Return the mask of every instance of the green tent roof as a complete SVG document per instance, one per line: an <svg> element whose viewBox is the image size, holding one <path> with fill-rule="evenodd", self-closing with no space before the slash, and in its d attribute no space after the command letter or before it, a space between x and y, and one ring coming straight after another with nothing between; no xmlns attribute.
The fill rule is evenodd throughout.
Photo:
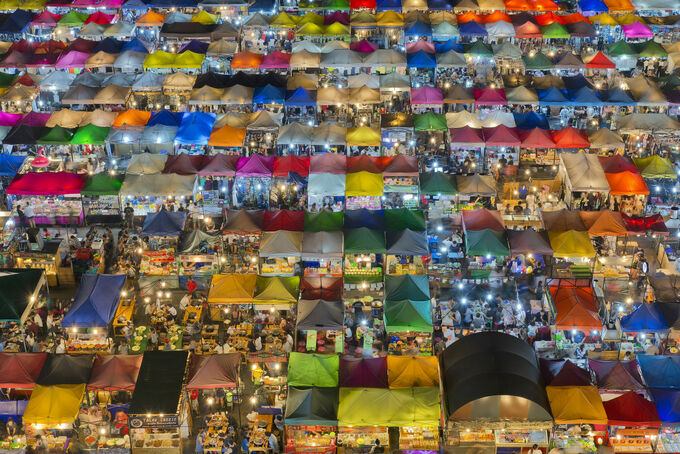
<svg viewBox="0 0 680 454"><path fill-rule="evenodd" d="M8 273L16 271L14 274L7 274L0 277L0 288L2 288L2 292L0 292L0 320L7 321L20 321L24 312L29 305L30 299L39 283L43 274L43 270L32 269L8 270L2 270Z"/></svg>
<svg viewBox="0 0 680 454"><path fill-rule="evenodd" d="M81 193L83 195L118 195L122 185L122 175L116 175L114 176L107 173L100 173L87 179Z"/></svg>
<svg viewBox="0 0 680 454"><path fill-rule="evenodd" d="M3 72L0 72L0 88L5 88L10 86L13 84L17 77L16 75Z"/></svg>
<svg viewBox="0 0 680 454"><path fill-rule="evenodd" d="M398 208L396 209L387 209L384 211L385 225L386 230L401 230L408 229L416 231L422 231L426 230L426 223L424 214L422 210L414 210L406 208Z"/></svg>
<svg viewBox="0 0 680 454"><path fill-rule="evenodd" d="M427 195L453 195L458 194L455 176L441 172L420 174L419 178L420 184L420 193Z"/></svg>
<svg viewBox="0 0 680 454"><path fill-rule="evenodd" d="M525 66L527 70L545 70L554 68L554 64L551 59L541 52L535 53L533 57L526 55L522 57Z"/></svg>
<svg viewBox="0 0 680 454"><path fill-rule="evenodd" d="M638 58L665 58L669 55L664 48L658 43L652 39L648 40L649 41L633 44L637 50Z"/></svg>
<svg viewBox="0 0 680 454"><path fill-rule="evenodd" d="M565 26L557 22L554 22L548 25L544 25L540 27L544 39L567 39L572 37Z"/></svg>
<svg viewBox="0 0 680 454"><path fill-rule="evenodd" d="M38 144L55 145L65 145L70 144L73 136L73 132L67 129L57 125L58 126L53 127L49 132L37 141Z"/></svg>
<svg viewBox="0 0 680 454"><path fill-rule="evenodd" d="M509 255L509 250L506 233L494 231L490 229L486 229L479 231L467 231L465 235L467 256L483 256L487 255L504 257Z"/></svg>
<svg viewBox="0 0 680 454"><path fill-rule="evenodd" d="M286 425L314 425L337 426L337 415L339 400L339 389L335 387L329 388L314 387L312 388L305 388L289 387L286 402L286 409L284 421Z"/></svg>
<svg viewBox="0 0 680 454"><path fill-rule="evenodd" d="M88 124L79 128L72 137L71 144L76 145L104 145L110 129L109 127L100 127L92 124Z"/></svg>
<svg viewBox="0 0 680 454"><path fill-rule="evenodd" d="M477 40L471 44L464 53L472 56L487 57L493 57L494 55L492 49L486 44L482 40Z"/></svg>
<svg viewBox="0 0 680 454"><path fill-rule="evenodd" d="M673 166L668 159L662 158L656 155L644 158L633 158L634 163L638 168L643 178L654 179L676 179L677 177Z"/></svg>
<svg viewBox="0 0 680 454"><path fill-rule="evenodd" d="M430 301L413 301L409 300L391 301L385 301L384 316L385 329L387 333L397 333L410 331L417 332L433 332Z"/></svg>
<svg viewBox="0 0 680 454"><path fill-rule="evenodd" d="M414 127L415 131L448 131L447 125L446 118L444 114L437 114L431 111L429 111L424 114L418 114L414 115Z"/></svg>
<svg viewBox="0 0 680 454"><path fill-rule="evenodd" d="M58 26L67 27L78 27L82 26L89 16L88 14L76 12L75 10L71 10L71 11L64 15L57 23Z"/></svg>
<svg viewBox="0 0 680 454"><path fill-rule="evenodd" d="M680 86L680 78L677 74L673 73L656 79L657 82L664 88L674 89Z"/></svg>
<svg viewBox="0 0 680 454"><path fill-rule="evenodd" d="M430 299L428 275L385 275L385 300L395 301L404 300L422 301Z"/></svg>
<svg viewBox="0 0 680 454"><path fill-rule="evenodd" d="M379 253L386 253L386 245L384 233L382 230L374 230L363 227L361 228L345 230L344 237L344 251L346 254Z"/></svg>
<svg viewBox="0 0 680 454"><path fill-rule="evenodd" d="M620 40L610 45L609 48L608 53L610 57L615 57L630 56L632 57L637 56L637 51L628 43L624 40Z"/></svg>
<svg viewBox="0 0 680 454"><path fill-rule="evenodd" d="M254 304L293 304L297 303L299 295L299 290L300 276L257 276L256 285L256 290L254 300Z"/></svg>
<svg viewBox="0 0 680 454"><path fill-rule="evenodd" d="M312 232L327 231L342 231L344 220L344 212L333 212L324 210L319 212L306 212L304 222L304 230Z"/></svg>
<svg viewBox="0 0 680 454"><path fill-rule="evenodd" d="M289 357L288 374L288 386L295 386L334 387L338 387L339 356L313 353L304 353L292 352Z"/></svg>
<svg viewBox="0 0 680 454"><path fill-rule="evenodd" d="M440 406L439 387L416 387L414 388L388 389L374 388L341 388L338 412L339 426L378 426L391 427L414 426L438 426L440 422Z"/></svg>

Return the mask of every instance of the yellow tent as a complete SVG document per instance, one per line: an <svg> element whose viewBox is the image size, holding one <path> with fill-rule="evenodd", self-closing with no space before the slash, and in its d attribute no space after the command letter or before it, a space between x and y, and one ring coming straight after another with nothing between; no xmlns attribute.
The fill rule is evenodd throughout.
<svg viewBox="0 0 680 454"><path fill-rule="evenodd" d="M377 26L382 27L403 27L404 23L403 15L392 10L388 10L377 15Z"/></svg>
<svg viewBox="0 0 680 454"><path fill-rule="evenodd" d="M257 276L256 274L219 274L213 275L208 296L208 302L214 304L247 304L253 301Z"/></svg>
<svg viewBox="0 0 680 454"><path fill-rule="evenodd" d="M202 10L190 18L190 22L196 22L205 25L217 24L218 15L209 13L204 10Z"/></svg>
<svg viewBox="0 0 680 454"><path fill-rule="evenodd" d="M383 195L383 175L364 171L352 173L346 175L345 186L345 196L372 196L379 197Z"/></svg>
<svg viewBox="0 0 680 454"><path fill-rule="evenodd" d="M546 390L549 402L554 419L555 424L607 424L608 419L596 386L547 386Z"/></svg>
<svg viewBox="0 0 680 454"><path fill-rule="evenodd" d="M144 68L171 68L174 66L175 58L175 54L170 53L160 50L146 56L143 65Z"/></svg>
<svg viewBox="0 0 680 454"><path fill-rule="evenodd" d="M254 304L268 304L272 305L279 304L296 304L298 300L299 294L300 276L290 276L286 277L278 276L257 276L257 291L254 300Z"/></svg>
<svg viewBox="0 0 680 454"><path fill-rule="evenodd" d="M307 23L299 27L296 31L296 35L303 36L323 36L323 27L313 23ZM300 52L297 52L292 55L298 54ZM318 63L317 66L318 68Z"/></svg>
<svg viewBox="0 0 680 454"><path fill-rule="evenodd" d="M299 27L308 23L317 25L318 26L324 26L324 16L320 15L310 12L307 12L297 24Z"/></svg>
<svg viewBox="0 0 680 454"><path fill-rule="evenodd" d="M381 136L380 131L377 131L366 126L362 126L357 128L347 128L346 140L347 146L381 146Z"/></svg>
<svg viewBox="0 0 680 454"><path fill-rule="evenodd" d="M598 15L592 17L591 20L593 22L599 23L600 27L605 25L610 26L615 26L619 25L619 24L615 18L608 13L605 12Z"/></svg>
<svg viewBox="0 0 680 454"><path fill-rule="evenodd" d="M25 411L23 418L24 423L40 424L51 426L55 426L61 424L72 424L77 417L86 386L85 384L69 385L59 385L49 386L35 385Z"/></svg>
<svg viewBox="0 0 680 454"><path fill-rule="evenodd" d="M174 60L174 68L200 68L202 65L206 55L192 52L193 51L186 51L179 54L176 54L176 58Z"/></svg>
<svg viewBox="0 0 680 454"><path fill-rule="evenodd" d="M324 36L350 36L350 31L349 27L339 22L334 22L326 27L324 32Z"/></svg>
<svg viewBox="0 0 680 454"><path fill-rule="evenodd" d="M628 25L632 24L636 22L641 22L639 23L644 24L646 23L644 19L631 13L630 13L623 16L617 17L617 21L619 25Z"/></svg>
<svg viewBox="0 0 680 454"><path fill-rule="evenodd" d="M437 356L394 356L388 355L387 360L388 383L390 388L434 387L439 386L439 374Z"/></svg>
<svg viewBox="0 0 680 454"><path fill-rule="evenodd" d="M567 258L575 258L584 257L591 258L595 257L595 251L589 237L588 232L582 231L569 230L562 232L549 232L549 238L551 246L554 252L554 257Z"/></svg>
<svg viewBox="0 0 680 454"><path fill-rule="evenodd" d="M285 12L281 12L273 18L269 25L273 28L294 28L297 24L297 20L299 20L299 16L293 16Z"/></svg>

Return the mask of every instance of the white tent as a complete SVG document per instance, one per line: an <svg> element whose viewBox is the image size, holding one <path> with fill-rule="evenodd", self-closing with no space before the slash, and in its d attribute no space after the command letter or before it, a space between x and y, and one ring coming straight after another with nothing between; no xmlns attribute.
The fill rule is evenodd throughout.
<svg viewBox="0 0 680 454"><path fill-rule="evenodd" d="M290 257L300 257L302 252L303 233L294 231L279 230L272 232L264 232L260 239L260 245L258 253L260 257L277 257L281 258Z"/></svg>
<svg viewBox="0 0 680 454"><path fill-rule="evenodd" d="M302 260L310 260L323 258L328 259L342 259L344 250L344 239L343 232L304 232L302 246Z"/></svg>
<svg viewBox="0 0 680 454"><path fill-rule="evenodd" d="M327 196L345 196L345 174L340 174L320 173L318 174L310 174L308 182L308 195Z"/></svg>
<svg viewBox="0 0 680 454"><path fill-rule="evenodd" d="M158 124L150 127L145 127L141 135L140 140L140 144L173 144L179 127Z"/></svg>
<svg viewBox="0 0 680 454"><path fill-rule="evenodd" d="M193 196L196 179L196 175L160 174L152 175L127 175L120 190L121 199L129 196L136 197L143 197L147 196L166 197L170 196L177 197L189 197Z"/></svg>
<svg viewBox="0 0 680 454"><path fill-rule="evenodd" d="M479 118L478 118L473 114L467 111L463 110L458 112L450 112L446 113L447 128L461 128L467 126L478 129L482 128L482 124Z"/></svg>
<svg viewBox="0 0 680 454"><path fill-rule="evenodd" d="M607 196L609 189L609 185L604 172L597 155L588 153L562 153L559 155L560 161L560 173L565 185L565 203L570 204L572 200L573 192L600 192Z"/></svg>
<svg viewBox="0 0 680 454"><path fill-rule="evenodd" d="M493 128L502 124L509 128L515 128L516 124L515 119L512 113L499 110L493 110L491 111L480 111L480 117L482 124L483 128Z"/></svg>
<svg viewBox="0 0 680 454"><path fill-rule="evenodd" d="M166 155L144 153L142 154L133 155L127 168L126 175L147 175L160 174L164 168L168 156Z"/></svg>
<svg viewBox="0 0 680 454"><path fill-rule="evenodd" d="M284 125L280 128L277 140L277 145L312 145L312 140L314 128L297 122L294 122L289 124Z"/></svg>

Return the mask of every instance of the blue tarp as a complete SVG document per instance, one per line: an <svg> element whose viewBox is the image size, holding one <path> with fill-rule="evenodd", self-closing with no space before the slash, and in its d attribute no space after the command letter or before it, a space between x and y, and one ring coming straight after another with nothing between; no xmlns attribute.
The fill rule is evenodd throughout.
<svg viewBox="0 0 680 454"><path fill-rule="evenodd" d="M27 156L3 154L0 154L0 176L12 176L16 175L23 165L23 164Z"/></svg>
<svg viewBox="0 0 680 454"><path fill-rule="evenodd" d="M620 323L622 331L629 332L663 332L668 331L669 327L661 311L657 305L653 303L652 304L642 303L631 313L621 318Z"/></svg>
<svg viewBox="0 0 680 454"><path fill-rule="evenodd" d="M587 87L583 87L576 90L568 90L567 96L570 104L581 106L598 106L602 104L602 102L597 92Z"/></svg>
<svg viewBox="0 0 680 454"><path fill-rule="evenodd" d="M121 291L125 283L126 275L84 274L82 278L73 303L62 321L62 326L67 327L92 328L98 327L102 328L107 326L111 321L116 311L119 301Z"/></svg>
<svg viewBox="0 0 680 454"><path fill-rule="evenodd" d="M537 90L537 94L541 105L556 105L561 106L566 105L568 101L565 95L564 91L558 89L554 87L544 90Z"/></svg>
<svg viewBox="0 0 680 454"><path fill-rule="evenodd" d="M549 123L545 114L541 114L531 111L533 112L519 113L513 113L517 129L528 130L538 127L542 129L549 130Z"/></svg>
<svg viewBox="0 0 680 454"><path fill-rule="evenodd" d="M579 0L579 8L584 12L608 12L608 8L605 3L601 0Z"/></svg>
<svg viewBox="0 0 680 454"><path fill-rule="evenodd" d="M428 0L427 5L428 3L428 9L431 10L451 10L455 7L454 6L453 2L450 0Z"/></svg>
<svg viewBox="0 0 680 454"><path fill-rule="evenodd" d="M181 123L183 112L173 112L166 110L161 110L159 111L153 112L146 126L150 127L158 125L170 126L179 127Z"/></svg>
<svg viewBox="0 0 680 454"><path fill-rule="evenodd" d="M122 7L122 9L134 9L145 10L148 8L146 4L141 0L128 0Z"/></svg>
<svg viewBox="0 0 680 454"><path fill-rule="evenodd" d="M566 76L562 77L562 80L566 89L569 90L575 90L580 88L585 87L593 88L593 85L581 74L574 76Z"/></svg>
<svg viewBox="0 0 680 454"><path fill-rule="evenodd" d="M623 90L619 87L605 90L604 89L601 93L602 100L607 104L622 106L635 106L636 102Z"/></svg>
<svg viewBox="0 0 680 454"><path fill-rule="evenodd" d="M464 51L463 45L461 43L457 43L454 39L450 39L442 42L435 42L434 44L436 53L438 54L447 52L453 50L459 53L463 53Z"/></svg>
<svg viewBox="0 0 680 454"><path fill-rule="evenodd" d="M216 117L215 113L192 112L183 114L181 123L175 138L175 143L198 145L207 145Z"/></svg>
<svg viewBox="0 0 680 454"><path fill-rule="evenodd" d="M186 51L190 51L199 54L206 54L208 48L210 44L209 42L204 42L196 40L191 40L191 41L183 45L178 53L182 53Z"/></svg>
<svg viewBox="0 0 680 454"><path fill-rule="evenodd" d="M398 12L401 11L402 5L401 0L377 0L376 6L376 10L379 12L390 10L394 10Z"/></svg>
<svg viewBox="0 0 680 454"><path fill-rule="evenodd" d="M102 51L109 54L116 54L121 53L123 42L115 39L111 37L108 37L101 41L98 42L91 53L94 54L98 52Z"/></svg>
<svg viewBox="0 0 680 454"><path fill-rule="evenodd" d="M139 39L136 38L132 40L124 43L121 49L121 53L128 51L132 51L144 53L148 53L148 49L146 47Z"/></svg>
<svg viewBox="0 0 680 454"><path fill-rule="evenodd" d="M432 36L432 31L431 26L419 20L416 20L413 24L409 26L404 29L404 36L424 36L428 37Z"/></svg>
<svg viewBox="0 0 680 454"><path fill-rule="evenodd" d="M255 2L248 6L248 13L262 12L262 13L266 12L270 12L271 14L275 13L276 6L276 2L273 0L255 0Z"/></svg>
<svg viewBox="0 0 680 454"><path fill-rule="evenodd" d="M484 37L488 35L486 28L482 25L473 20L457 25L461 36L472 37Z"/></svg>
<svg viewBox="0 0 680 454"><path fill-rule="evenodd" d="M184 228L187 213L184 211L171 212L163 209L161 211L147 214L144 222L142 234L146 236L178 236Z"/></svg>
<svg viewBox="0 0 680 454"><path fill-rule="evenodd" d="M643 355L638 355L637 358L646 386L652 388L665 388L680 389L680 356Z"/></svg>
<svg viewBox="0 0 680 454"><path fill-rule="evenodd" d="M374 230L384 230L384 210L379 210L358 209L354 210L349 210L345 211L344 220L344 228L349 229L354 229L363 227Z"/></svg>
<svg viewBox="0 0 680 454"><path fill-rule="evenodd" d="M675 390L653 388L649 390L661 420L665 422L680 422L680 390Z"/></svg>
<svg viewBox="0 0 680 454"><path fill-rule="evenodd" d="M282 88L276 87L268 83L265 87L259 87L255 88L253 95L253 103L266 104L283 104L285 99L285 90Z"/></svg>
<svg viewBox="0 0 680 454"><path fill-rule="evenodd" d="M427 53L423 50L420 50L414 53L407 54L407 66L410 68L436 68L436 60L435 55Z"/></svg>
<svg viewBox="0 0 680 454"><path fill-rule="evenodd" d="M289 91L286 96L285 104L289 106L316 106L316 92L307 90L301 87L299 87L291 92Z"/></svg>
<svg viewBox="0 0 680 454"><path fill-rule="evenodd" d="M0 27L0 33L7 34L19 34L24 32L28 25L35 15L34 13L26 10L17 9L13 12L10 15Z"/></svg>

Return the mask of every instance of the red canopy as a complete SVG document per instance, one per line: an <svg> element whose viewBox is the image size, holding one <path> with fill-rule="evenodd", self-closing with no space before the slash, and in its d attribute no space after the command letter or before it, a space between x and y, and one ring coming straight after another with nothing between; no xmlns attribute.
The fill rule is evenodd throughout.
<svg viewBox="0 0 680 454"><path fill-rule="evenodd" d="M536 16L536 20L538 24L543 26L552 24L552 23L556 22L563 25L567 23L564 16L557 15L553 12L546 12L548 13L541 14Z"/></svg>
<svg viewBox="0 0 680 454"><path fill-rule="evenodd" d="M234 388L238 386L240 369L241 357L240 353L228 353L226 354L200 355L192 355L190 364L187 385L187 389L204 389L227 388Z"/></svg>
<svg viewBox="0 0 680 454"><path fill-rule="evenodd" d="M210 176L235 176L237 164L239 159L238 155L217 154L212 157L198 172L199 175Z"/></svg>
<svg viewBox="0 0 680 454"><path fill-rule="evenodd" d="M376 0L350 0L350 8L353 9L359 9L363 8L370 9L375 9L376 7Z"/></svg>
<svg viewBox="0 0 680 454"><path fill-rule="evenodd" d="M661 215L657 214L648 217L640 218L632 218L622 213L621 214L629 234L645 235L650 231L655 234L665 235L669 235L669 232Z"/></svg>
<svg viewBox="0 0 680 454"><path fill-rule="evenodd" d="M576 12L571 14L563 16L557 16L562 18L564 22L564 23L569 24L573 23L582 22L582 21L587 23L590 24L591 22L588 18L582 15L581 13Z"/></svg>
<svg viewBox="0 0 680 454"><path fill-rule="evenodd" d="M515 33L517 38L538 38L542 37L542 33L540 28L535 22L527 21L522 24L515 27Z"/></svg>
<svg viewBox="0 0 680 454"><path fill-rule="evenodd" d="M618 397L604 402L602 402L608 418L608 424L614 426L637 427L660 427L661 423L659 415L653 402L649 401L632 390Z"/></svg>
<svg viewBox="0 0 680 454"><path fill-rule="evenodd" d="M345 174L347 166L347 159L345 155L330 153L323 153L325 154L311 156L310 163L310 173L315 174L325 173L338 174Z"/></svg>
<svg viewBox="0 0 680 454"><path fill-rule="evenodd" d="M506 105L507 101L504 89L482 88L484 89L473 89L476 105Z"/></svg>
<svg viewBox="0 0 680 454"><path fill-rule="evenodd" d="M599 69L615 69L616 65L599 50L596 55L586 64L586 68Z"/></svg>
<svg viewBox="0 0 680 454"><path fill-rule="evenodd" d="M6 193L16 195L43 195L41 196L80 194L86 179L85 175L63 172L46 172L40 173L31 172L24 174L16 175L14 179L7 188Z"/></svg>
<svg viewBox="0 0 680 454"><path fill-rule="evenodd" d="M134 389L143 357L142 353L137 355L97 355L90 376L87 389L110 390L130 390Z"/></svg>
<svg viewBox="0 0 680 454"><path fill-rule="evenodd" d="M539 361L541 372L546 383L550 386L592 386L590 373L586 370L578 366L569 360L552 360L540 358Z"/></svg>
<svg viewBox="0 0 680 454"><path fill-rule="evenodd" d="M519 146L521 142L517 132L514 128L510 128L502 124L501 124L493 128L484 128L484 137L487 146Z"/></svg>
<svg viewBox="0 0 680 454"><path fill-rule="evenodd" d="M616 173L606 173L605 175L610 187L610 194L615 195L649 195L649 190L644 180L640 174L627 171Z"/></svg>
<svg viewBox="0 0 680 454"><path fill-rule="evenodd" d="M410 176L412 175L417 176L419 172L418 158L415 156L410 156L399 154L394 156L384 168L383 173L384 176Z"/></svg>
<svg viewBox="0 0 680 454"><path fill-rule="evenodd" d="M15 83L18 84L25 86L35 86L36 84L33 78L27 73L24 74L18 78Z"/></svg>
<svg viewBox="0 0 680 454"><path fill-rule="evenodd" d="M25 389L33 389L35 383L39 376L44 363L47 357L46 353L3 353L0 353L0 388Z"/></svg>
<svg viewBox="0 0 680 454"><path fill-rule="evenodd" d="M205 165L205 164L211 160L210 156L200 155L190 155L185 153L181 153L178 155L169 155L167 159L162 173L173 173L181 175L193 175L198 173Z"/></svg>
<svg viewBox="0 0 680 454"><path fill-rule="evenodd" d="M392 157L374 157L362 154L357 156L347 157L347 173L355 173L363 171L371 173L381 173L387 164L391 161Z"/></svg>
<svg viewBox="0 0 680 454"><path fill-rule="evenodd" d="M555 146L555 143L550 135L549 131L536 127L530 130L520 130L519 134L521 141L521 147L526 148L551 148Z"/></svg>
<svg viewBox="0 0 680 454"><path fill-rule="evenodd" d="M342 300L344 285L344 281L342 277L304 277L301 282L301 299L311 300L322 299L329 301L335 301Z"/></svg>
<svg viewBox="0 0 680 454"><path fill-rule="evenodd" d="M454 128L450 129L451 145L454 146L483 146L485 142L482 136L482 130L472 128L468 126L465 126L461 128Z"/></svg>
<svg viewBox="0 0 680 454"><path fill-rule="evenodd" d="M602 156L598 157L598 158L605 173L617 173L622 172L639 173L637 166L633 162L631 158L618 155L608 157Z"/></svg>
<svg viewBox="0 0 680 454"><path fill-rule="evenodd" d="M305 211L280 210L278 211L267 211L264 213L263 230L268 231L288 230L289 231L304 231L304 219Z"/></svg>
<svg viewBox="0 0 680 454"><path fill-rule="evenodd" d="M310 157L304 156L289 155L282 157L277 157L274 162L273 173L273 177L288 177L289 172L294 172L306 178L309 174L310 162Z"/></svg>
<svg viewBox="0 0 680 454"><path fill-rule="evenodd" d="M479 231L489 229L501 232L505 230L505 227L500 213L496 210L489 210L485 208L474 210L462 210L463 222L464 231Z"/></svg>
<svg viewBox="0 0 680 454"><path fill-rule="evenodd" d="M583 132L572 127L568 127L564 129L553 131L553 138L556 148L587 148L591 145Z"/></svg>
<svg viewBox="0 0 680 454"><path fill-rule="evenodd" d="M98 11L88 16L84 23L87 24L93 22L99 25L110 25L114 19L116 15L109 15L104 13L100 11Z"/></svg>

